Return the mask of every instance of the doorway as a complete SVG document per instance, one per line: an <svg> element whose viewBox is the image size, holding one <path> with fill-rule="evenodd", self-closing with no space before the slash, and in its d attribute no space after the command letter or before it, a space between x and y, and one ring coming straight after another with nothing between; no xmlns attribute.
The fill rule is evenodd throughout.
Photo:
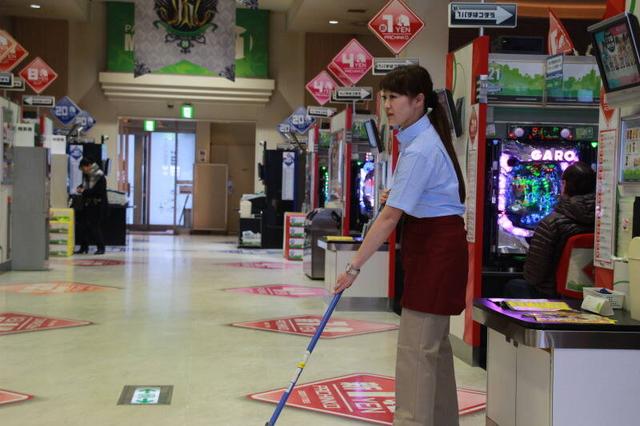
<svg viewBox="0 0 640 426"><path fill-rule="evenodd" d="M119 188L128 194L130 207L127 213L127 224L129 229L143 231L175 231L181 227L190 227L191 221L193 177L193 167L195 162L196 144L196 123L185 121L165 121L155 120L155 131L145 131L143 120L122 120L118 151L121 167L121 173L119 177Z"/></svg>

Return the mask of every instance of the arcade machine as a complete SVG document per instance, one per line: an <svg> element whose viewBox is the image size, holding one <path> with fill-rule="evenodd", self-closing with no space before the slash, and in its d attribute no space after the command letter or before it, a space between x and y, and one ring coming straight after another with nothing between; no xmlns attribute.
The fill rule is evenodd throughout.
<svg viewBox="0 0 640 426"><path fill-rule="evenodd" d="M552 212L561 193L561 177L564 170L573 162L582 161L595 166L597 147L597 125L570 125L548 124L527 125L515 123L496 124L496 133L501 136L489 140L487 146L487 163L491 168L488 173L487 194L485 198L485 269L489 271L519 274L528 250L528 243L540 221Z"/></svg>
<svg viewBox="0 0 640 426"><path fill-rule="evenodd" d="M342 209L344 215L342 233L346 235L360 236L364 226L373 217L376 205L377 191L375 180L376 163L374 154L378 148L374 139L370 141L365 122L372 120L371 116L356 116L353 121L350 143L345 143L341 133L334 133L329 150L328 185L328 205L335 208Z"/></svg>

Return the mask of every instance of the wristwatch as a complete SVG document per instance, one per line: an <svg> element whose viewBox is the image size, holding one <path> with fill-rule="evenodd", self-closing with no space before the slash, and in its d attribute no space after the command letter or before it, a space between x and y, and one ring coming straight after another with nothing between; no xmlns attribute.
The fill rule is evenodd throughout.
<svg viewBox="0 0 640 426"><path fill-rule="evenodd" d="M345 271L347 274L355 277L356 275L357 277L360 272L360 269L358 269L352 266L351 263L348 263Z"/></svg>

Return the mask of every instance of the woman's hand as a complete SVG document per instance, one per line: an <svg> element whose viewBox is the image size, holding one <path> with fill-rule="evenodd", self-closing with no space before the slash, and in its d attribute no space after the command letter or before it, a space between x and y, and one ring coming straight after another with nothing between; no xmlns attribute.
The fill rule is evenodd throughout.
<svg viewBox="0 0 640 426"><path fill-rule="evenodd" d="M353 275L343 272L337 279L334 289L334 294L339 293L345 290L350 287L354 282L358 275Z"/></svg>
<svg viewBox="0 0 640 426"><path fill-rule="evenodd" d="M386 203L389 196L390 189L385 189L381 191L379 197L379 201L381 205Z"/></svg>

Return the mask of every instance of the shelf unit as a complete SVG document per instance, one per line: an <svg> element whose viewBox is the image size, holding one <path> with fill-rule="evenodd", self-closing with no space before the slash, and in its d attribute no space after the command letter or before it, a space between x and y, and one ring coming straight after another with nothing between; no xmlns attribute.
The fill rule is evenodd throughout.
<svg viewBox="0 0 640 426"><path fill-rule="evenodd" d="M75 241L74 231L75 225L74 210L69 208L50 208L49 235L49 256L67 257L72 256L74 251Z"/></svg>

